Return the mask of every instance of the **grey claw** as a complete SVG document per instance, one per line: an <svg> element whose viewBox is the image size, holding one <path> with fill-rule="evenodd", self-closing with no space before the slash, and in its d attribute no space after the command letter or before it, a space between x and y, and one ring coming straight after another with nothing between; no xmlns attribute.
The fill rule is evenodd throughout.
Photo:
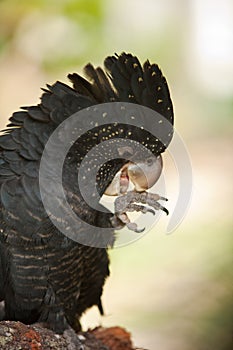
<svg viewBox="0 0 233 350"><path fill-rule="evenodd" d="M163 210L169 216L169 211L158 202L159 200L168 201L168 199L157 194L150 193L146 192L140 192L130 191L125 194L119 197L115 201L115 213L116 217L122 224L127 226L129 230L139 233L143 232L146 228L138 229L136 223L131 223L129 217L127 216L127 212L131 212L135 211L140 212L144 214L148 212L154 215L156 210ZM148 207L141 204L143 204L150 206ZM114 226L116 229L116 222Z"/></svg>
<svg viewBox="0 0 233 350"><path fill-rule="evenodd" d="M86 347L82 343L80 339L79 338L78 334L76 334L74 330L70 328L67 328L63 333L63 335L66 340L68 344L67 350L85 350Z"/></svg>

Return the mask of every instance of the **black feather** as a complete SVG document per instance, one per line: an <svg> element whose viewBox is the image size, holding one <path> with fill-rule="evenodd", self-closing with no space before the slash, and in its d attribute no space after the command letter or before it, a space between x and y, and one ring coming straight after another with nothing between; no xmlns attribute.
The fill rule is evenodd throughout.
<svg viewBox="0 0 233 350"><path fill-rule="evenodd" d="M87 107L107 102L131 102L149 107L159 112L173 124L173 110L167 83L158 66L147 62L142 66L137 58L130 54L124 53L105 58L104 63L107 73L99 67L95 68L89 63L85 68L86 79L75 73L68 76L73 84L73 88L60 82L47 86L43 91L40 104L36 106L25 107L21 111L13 113L10 119L9 128L0 138L0 301L5 300L5 319L16 320L29 324L38 321L45 322L57 332L61 332L70 325L76 330L80 329L79 319L84 311L95 304L103 315L101 299L105 279L109 275L107 246L114 243L114 231L111 220L113 214L102 210L101 204L93 202L98 208L90 207L83 198L77 181L82 160L93 147L105 140L114 137L140 142L157 155L164 151L172 136L167 139L167 144L162 147L149 132L128 123L127 116L122 115L122 121L113 125L95 126L81 136L69 150L63 166L63 187L67 201L72 207L74 213L82 219L72 233L77 237L91 236L93 246L87 246L69 238L59 231L51 220L51 213L47 213L42 202L39 180L39 172L42 153L49 138L58 125L75 113ZM118 158L103 164L95 178L88 178L88 182L84 190L88 191L90 184L96 183L101 196L120 168L125 164L126 160ZM47 176L54 176L54 183L48 188L42 183L49 199L54 199L58 210L64 203L57 197L53 198L57 175L54 171L53 165L48 162L46 166ZM60 159L66 130L60 137L54 157L56 161ZM54 220L65 222L68 230L69 222L69 214L60 217L58 213ZM95 157L89 157L89 167L94 169L96 162ZM101 239L106 249L95 247L96 242ZM104 148L100 157L111 154L111 150ZM101 237L102 228L108 229ZM89 223L88 229L84 223Z"/></svg>

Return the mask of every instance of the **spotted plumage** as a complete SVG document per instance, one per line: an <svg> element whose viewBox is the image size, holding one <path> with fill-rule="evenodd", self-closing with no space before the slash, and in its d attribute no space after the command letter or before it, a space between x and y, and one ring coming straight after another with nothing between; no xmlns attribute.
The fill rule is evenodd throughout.
<svg viewBox="0 0 233 350"><path fill-rule="evenodd" d="M159 113L171 123L171 129L163 143L141 127L141 120L136 120L139 126L130 125L129 121L136 119L133 115L125 117L119 122L108 125L108 112L102 112L102 118L107 122L104 127L90 121L90 130L80 137L70 149L65 160L63 171L63 186L69 203L76 214L93 227L93 243L98 233L95 228L108 228L108 233L104 246L112 245L114 241L114 213L106 211L103 213L90 207L82 197L76 180L81 162L94 146L108 140L122 138L133 142L138 141L157 157L167 148L172 136L173 112L167 83L158 66L147 61L142 66L137 58L129 54L123 53L107 58L104 63L107 74L100 68L95 68L89 63L85 68L86 79L75 73L68 76L74 87L70 87L60 82L47 86L42 95L40 105L29 107L23 107L21 111L13 113L7 128L0 137L0 299L5 301L5 319L21 321L25 323L45 322L57 332L63 332L69 325L76 330L80 329L79 319L83 312L93 305L97 305L102 313L101 297L104 283L109 273L109 261L106 249L83 245L68 238L58 230L51 220L42 203L38 177L41 157L46 143L57 126L73 114L86 108L91 108L96 105L109 102L128 102L148 107ZM104 163L98 172L96 179L87 179L96 182L101 197L125 162L124 152L112 160ZM95 158L90 158L87 170L95 168ZM77 230L77 234L88 234L81 225ZM57 217L56 220L67 220L67 217ZM106 147L101 153L108 153ZM62 147L62 137L58 149ZM51 188L45 190L50 194Z"/></svg>

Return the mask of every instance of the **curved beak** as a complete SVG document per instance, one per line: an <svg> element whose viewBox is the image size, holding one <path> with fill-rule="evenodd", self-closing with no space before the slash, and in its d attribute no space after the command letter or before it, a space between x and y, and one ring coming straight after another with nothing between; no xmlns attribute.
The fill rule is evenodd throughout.
<svg viewBox="0 0 233 350"><path fill-rule="evenodd" d="M143 162L139 162L135 164L133 163L129 164L127 171L130 181L134 184L136 192L141 192L145 191L153 186L158 180L161 174L162 170L163 163L162 162L162 157L159 155L158 157L154 157L148 158Z"/></svg>
<svg viewBox="0 0 233 350"><path fill-rule="evenodd" d="M158 180L161 174L163 165L162 161L162 157L160 155L157 157L152 157L148 158L141 162L135 163L130 162L124 165L120 171L116 174L113 180L110 185L106 188L105 194L110 196L114 196L125 193L127 192L130 181L134 186L135 192L141 192L145 191L153 186Z"/></svg>

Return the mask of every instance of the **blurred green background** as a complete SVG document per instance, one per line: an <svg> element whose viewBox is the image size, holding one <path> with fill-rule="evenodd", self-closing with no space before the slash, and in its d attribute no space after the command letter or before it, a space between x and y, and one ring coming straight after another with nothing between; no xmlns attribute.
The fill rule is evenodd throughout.
<svg viewBox="0 0 233 350"><path fill-rule="evenodd" d="M39 102L40 88L57 80L68 83L66 76L69 72L81 72L82 67L89 61L100 66L107 55L124 51L133 53L143 61L148 58L159 64L168 80L175 109L176 127L188 148L192 163L194 180L192 201L184 221L172 234L166 236L166 228L169 218L162 216L158 224L136 243L111 251L111 275L106 285L103 298L106 315L102 319L94 308L83 317L83 323L86 328L100 324L125 326L132 333L135 344L139 347L163 350L227 350L232 348L232 290L232 248L233 244L232 229L233 166L232 162L233 88L232 38L233 3L229 0L155 0L120 0L116 1L98 0L0 0L0 123L3 128L11 114L21 106ZM173 210L177 197L178 176L168 151L164 158L164 173L169 200L168 209Z"/></svg>

